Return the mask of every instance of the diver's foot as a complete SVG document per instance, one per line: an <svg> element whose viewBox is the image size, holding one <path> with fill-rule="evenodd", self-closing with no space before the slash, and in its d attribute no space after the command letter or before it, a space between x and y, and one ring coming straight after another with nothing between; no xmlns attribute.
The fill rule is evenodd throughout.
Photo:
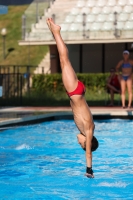
<svg viewBox="0 0 133 200"><path fill-rule="evenodd" d="M49 28L52 34L55 35L57 32L59 35L61 28L60 26L55 24L52 18L47 18L47 20L46 21Z"/></svg>

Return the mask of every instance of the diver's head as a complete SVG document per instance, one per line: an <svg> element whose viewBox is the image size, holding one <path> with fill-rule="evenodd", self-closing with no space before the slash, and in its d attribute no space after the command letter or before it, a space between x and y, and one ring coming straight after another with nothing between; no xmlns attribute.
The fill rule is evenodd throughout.
<svg viewBox="0 0 133 200"><path fill-rule="evenodd" d="M84 150L86 151L86 137L82 134L81 133L77 135L78 142L81 146L83 149ZM98 141L94 135L92 139L91 151L95 151L98 147L99 145Z"/></svg>

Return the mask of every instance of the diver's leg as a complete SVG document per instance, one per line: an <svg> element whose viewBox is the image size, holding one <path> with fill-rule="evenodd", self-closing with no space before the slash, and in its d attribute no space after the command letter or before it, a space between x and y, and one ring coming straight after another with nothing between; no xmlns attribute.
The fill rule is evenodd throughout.
<svg viewBox="0 0 133 200"><path fill-rule="evenodd" d="M61 27L55 24L52 18L48 18L47 21L48 26L50 30L53 35L57 45L57 47L59 54L60 61L61 65L62 75L63 85L64 83L65 88L68 92L72 92L77 86L78 80L74 70L73 69L68 56L68 51L66 46L62 38L60 33Z"/></svg>

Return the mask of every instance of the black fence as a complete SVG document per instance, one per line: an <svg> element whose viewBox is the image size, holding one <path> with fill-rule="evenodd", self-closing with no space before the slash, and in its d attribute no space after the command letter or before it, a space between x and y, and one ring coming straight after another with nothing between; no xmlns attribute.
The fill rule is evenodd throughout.
<svg viewBox="0 0 133 200"><path fill-rule="evenodd" d="M0 66L0 106L22 106L23 104L23 97L26 97L28 100L29 102L30 96L30 88L32 80L32 76L33 70L37 67L33 66Z"/></svg>

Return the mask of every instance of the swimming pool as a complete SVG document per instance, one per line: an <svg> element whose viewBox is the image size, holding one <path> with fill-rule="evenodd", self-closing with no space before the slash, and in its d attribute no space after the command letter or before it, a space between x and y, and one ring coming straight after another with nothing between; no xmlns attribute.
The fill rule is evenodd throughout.
<svg viewBox="0 0 133 200"><path fill-rule="evenodd" d="M131 120L127 120L113 119L114 120L95 121L96 128L95 135L98 139L100 145L97 151L93 153L93 167L95 178L91 179L86 178L84 175L86 167L84 151L81 148L77 141L76 134L77 136L78 131L73 121L69 120L52 121L34 125L21 127L4 131L0 133L0 200L49 200L119 200L133 200L133 147L132 143L133 131L132 132L133 123Z"/></svg>

